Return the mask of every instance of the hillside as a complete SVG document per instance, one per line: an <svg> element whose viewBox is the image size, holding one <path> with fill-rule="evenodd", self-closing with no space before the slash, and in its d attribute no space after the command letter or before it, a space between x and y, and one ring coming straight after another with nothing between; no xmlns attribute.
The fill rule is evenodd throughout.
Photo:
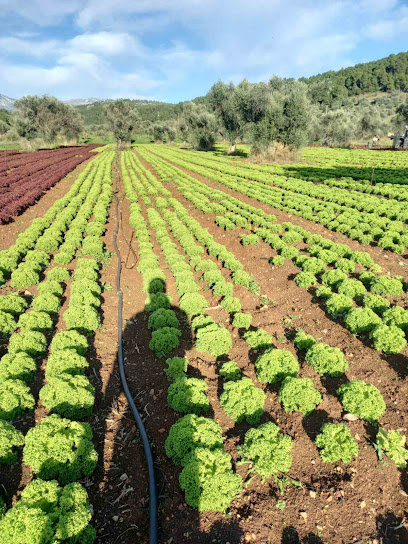
<svg viewBox="0 0 408 544"><path fill-rule="evenodd" d="M403 52L398 54L374 61L361 64L335 71L331 71L316 75L309 78L300 78L300 80L311 86L311 94L313 99L318 102L329 104L336 100L349 96L354 96L368 93L379 92L388 92L394 90L399 90L404 92L408 92L408 52Z"/></svg>
<svg viewBox="0 0 408 544"><path fill-rule="evenodd" d="M12 111L15 100L9 97L2 94L0 94L0 109L4 109L8 111Z"/></svg>
<svg viewBox="0 0 408 544"><path fill-rule="evenodd" d="M143 100L130 100L130 101L138 111L140 116L143 121L147 120L152 121L165 121L176 118L179 106L175 104ZM83 105L77 106L84 120L85 126L96 126L104 123L103 108L104 102L96 102L89 105Z"/></svg>

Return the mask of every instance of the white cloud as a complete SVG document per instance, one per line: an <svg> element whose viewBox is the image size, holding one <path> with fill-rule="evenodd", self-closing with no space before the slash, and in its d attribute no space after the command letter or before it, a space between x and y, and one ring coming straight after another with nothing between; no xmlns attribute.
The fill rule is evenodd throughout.
<svg viewBox="0 0 408 544"><path fill-rule="evenodd" d="M408 35L408 7L402 7L399 11L399 17L389 17L385 18L380 21L377 21L367 25L364 29L364 35L368 38L383 41L391 41L403 34Z"/></svg>
<svg viewBox="0 0 408 544"><path fill-rule="evenodd" d="M67 47L76 50L91 52L103 55L134 54L140 51L142 47L136 37L126 33L122 33L102 31L97 33L81 34L72 39L68 42Z"/></svg>
<svg viewBox="0 0 408 544"><path fill-rule="evenodd" d="M67 16L77 13L83 4L80 0L58 1L60 0L0 0L0 4L1 12L7 16L16 15L22 18L27 19L41 26L45 26L57 23Z"/></svg>
<svg viewBox="0 0 408 544"><path fill-rule="evenodd" d="M402 47L402 39L408 32L408 9L397 0L254 0L224 0L222 6L218 0L103 0L74 0L65 4L51 0L32 0L29 4L22 0L0 0L0 7L6 15L13 14L32 23L22 33L11 32L0 39L0 57L8 55L2 62L7 85L0 92L18 96L27 92L50 92L62 97L78 96L82 94L108 97L148 94L152 97L165 98L171 91L181 100L204 92L218 78L236 81L244 77L253 81L266 80L272 75L300 77L353 64L354 52L363 48L363 58L367 58L370 45L397 38ZM19 67L9 60L15 54L31 59ZM44 31L44 25L56 25L65 20L63 33L52 27Z"/></svg>

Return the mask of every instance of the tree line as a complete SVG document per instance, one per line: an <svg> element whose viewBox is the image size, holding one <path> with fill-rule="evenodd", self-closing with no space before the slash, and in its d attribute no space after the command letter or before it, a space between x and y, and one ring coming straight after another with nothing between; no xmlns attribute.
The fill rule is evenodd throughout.
<svg viewBox="0 0 408 544"><path fill-rule="evenodd" d="M16 102L13 114L0 110L0 134L23 139L33 146L40 141L48 145L63 141L78 141L80 135L93 130L101 138L110 133L119 144L131 142L140 134L153 141L182 141L197 149L208 150L220 139L228 142L233 153L238 142L250 144L253 154L266 153L275 145L292 151L308 143L326 143L336 146L347 146L351 141L371 139L376 136L385 136L390 132L403 130L408 121L408 107L406 81L408 77L408 52L383 59L334 72L329 72L306 79L284 79L274 76L268 82L252 83L245 79L237 84L217 81L207 94L192 101L177 104L147 103L125 99L107 101L93 106L72 107L50 96L26 96ZM99 124L86 127L81 108L99 113L95 119ZM371 89L388 91L375 96L360 94Z"/></svg>
<svg viewBox="0 0 408 544"><path fill-rule="evenodd" d="M361 94L377 92L386 92L397 90L404 92L408 92L408 53L404 52L396 55L391 55L385 58L370 62L359 64L352 67L341 69L338 71L331 71L316 75L309 78L300 78L300 80L307 84L310 89L310 94L314 102L331 105L349 96L353 96Z"/></svg>

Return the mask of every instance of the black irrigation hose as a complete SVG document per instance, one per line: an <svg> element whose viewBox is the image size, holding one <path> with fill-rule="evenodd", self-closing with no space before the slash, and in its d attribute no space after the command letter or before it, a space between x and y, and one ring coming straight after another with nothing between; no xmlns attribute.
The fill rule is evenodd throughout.
<svg viewBox="0 0 408 544"><path fill-rule="evenodd" d="M114 245L118 260L118 265L116 277L116 285L118 300L118 358L121 382L127 399L141 436L148 466L149 482L149 544L157 544L157 505L158 501L157 494L154 462L151 448L147 434L141 415L138 411L130 391L125 372L124 366L122 328L123 294L120 283L122 263L120 251L117 242L117 237L119 229L119 199L115 193L116 203L116 228L114 234Z"/></svg>
<svg viewBox="0 0 408 544"><path fill-rule="evenodd" d="M123 222L122 213L120 213L120 224L121 228L122 236L129 249L128 248L128 252L125 263L125 268L128 269L132 269L136 266L138 259L137 255L135 251L132 246L132 243L134 234L133 230L131 236L130 243L125 236L123 228ZM133 256L133 264L130 266L128 266L128 262L130 254L131 252Z"/></svg>

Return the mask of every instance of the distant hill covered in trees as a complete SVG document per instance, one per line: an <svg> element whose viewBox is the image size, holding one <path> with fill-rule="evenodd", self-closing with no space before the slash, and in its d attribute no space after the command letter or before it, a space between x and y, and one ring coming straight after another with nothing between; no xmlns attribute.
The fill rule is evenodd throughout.
<svg viewBox="0 0 408 544"><path fill-rule="evenodd" d="M404 52L378 60L335 71L330 71L307 78L300 78L300 80L308 85L311 102L332 106L350 97L354 97L371 93L386 92L397 90L408 93L408 52ZM137 110L141 121L159 122L177 119L183 107L183 102L176 104L144 100L128 100ZM104 121L103 112L104 102L96 102L92 104L76 106L81 114L86 127L103 125ZM208 104L208 95L201 97L197 97L192 101L198 104Z"/></svg>
<svg viewBox="0 0 408 544"><path fill-rule="evenodd" d="M177 118L177 114L180 110L180 106L177 104L140 100L126 100L134 107L137 109L139 116L142 121L151 121L151 122L172 120ZM104 116L103 112L106 101L101 102L96 102L92 104L76 106L83 118L85 126L100 125L104 123Z"/></svg>
<svg viewBox="0 0 408 544"><path fill-rule="evenodd" d="M408 92L408 52L402 52L379 60L356 65L352 67L341 69L337 71L331 71L316 75L309 78L300 78L300 80L306 83L310 88L310 92L312 100L326 104L330 104L334 101L347 97L376 92L388 92L394 90Z"/></svg>

